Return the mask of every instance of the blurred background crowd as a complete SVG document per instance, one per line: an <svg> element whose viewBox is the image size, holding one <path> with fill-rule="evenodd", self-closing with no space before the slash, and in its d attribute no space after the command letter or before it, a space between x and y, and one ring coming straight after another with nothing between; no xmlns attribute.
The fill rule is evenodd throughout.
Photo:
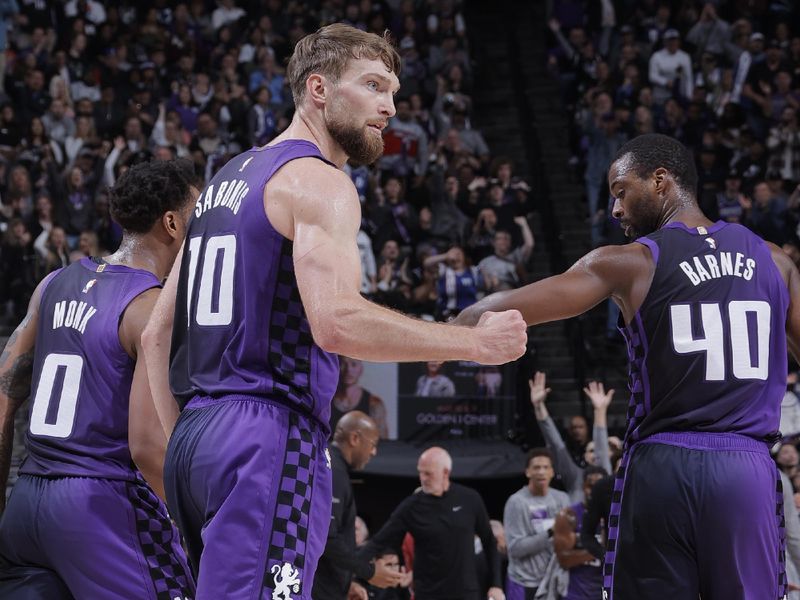
<svg viewBox="0 0 800 600"><path fill-rule="evenodd" d="M362 203L363 219L358 241L363 265L362 292L380 303L429 319L447 319L485 294L531 282L543 202L513 159L493 151L477 126L475 94L488 92L475 76L477 55L465 14L471 3L458 0L0 0L0 143L0 325L13 327L24 313L34 286L48 273L82 257L115 251L122 231L108 216L108 191L123 170L139 161L188 157L207 181L230 157L251 146L266 144L287 126L294 110L284 71L295 41L325 24L341 21L377 34L389 29L404 61L396 114L385 131L385 153L373 166L347 166ZM700 205L710 218L742 223L800 262L800 129L800 12L793 0L560 0L547 3L545 19L531 24L531 35L544 39L543 72L557 84L557 102L567 119L568 159L563 166L583 188L578 212L587 225L587 246L625 242L611 217L606 171L619 146L640 133L657 132L674 136L692 149L698 166ZM557 549L577 545L575 516L590 502L591 486L609 470L619 443L608 439L605 416L612 394L596 386L585 392L592 403L558 423L551 420L538 391L528 414L552 452L531 455L526 465L529 494L548 499L530 532L515 518L508 547L499 521L492 525L501 553L507 551L513 577L527 588L543 582ZM778 459L796 491L800 491L796 435L800 436L800 406L794 374L787 387L782 428L786 438ZM598 586L557 588L547 598L601 598ZM591 565L590 581L600 576L596 556L588 553L564 558L563 570ZM522 547L515 541L519 535L539 535L536 548ZM613 305L604 320L608 337L616 335ZM596 459L591 431L604 451ZM800 540L796 552L788 557L800 565ZM549 481L567 493L553 496ZM489 503L490 517L504 516ZM555 518L571 505L572 516Z"/></svg>

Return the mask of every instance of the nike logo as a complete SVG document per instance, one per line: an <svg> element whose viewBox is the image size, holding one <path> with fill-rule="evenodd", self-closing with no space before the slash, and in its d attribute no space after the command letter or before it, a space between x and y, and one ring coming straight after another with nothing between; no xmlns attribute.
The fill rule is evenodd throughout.
<svg viewBox="0 0 800 600"><path fill-rule="evenodd" d="M452 508L453 512L457 512L457 511L461 510L462 507L460 506L456 506Z"/></svg>

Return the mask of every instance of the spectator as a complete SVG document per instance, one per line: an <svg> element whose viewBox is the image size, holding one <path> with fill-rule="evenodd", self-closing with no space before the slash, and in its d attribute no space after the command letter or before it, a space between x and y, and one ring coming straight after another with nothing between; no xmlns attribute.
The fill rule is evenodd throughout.
<svg viewBox="0 0 800 600"><path fill-rule="evenodd" d="M356 409L342 416L337 423L330 448L333 496L331 521L324 552L320 558L314 580L313 593L314 600L340 600L348 596L354 575L380 588L397 586L401 581L402 575L396 565L389 565L389 560L379 557L372 563L356 554L356 536L355 529L356 507L354 494L350 480L351 472L363 469L377 452L379 433L378 425L366 414Z"/></svg>
<svg viewBox="0 0 800 600"><path fill-rule="evenodd" d="M661 105L669 98L677 96L687 100L692 97L694 79L690 57L687 53L680 49L680 34L674 29L667 29L662 36L664 47L651 56L649 66L649 78L653 88L653 96L656 104Z"/></svg>
<svg viewBox="0 0 800 600"><path fill-rule="evenodd" d="M426 132L412 117L410 101L406 98L401 98L396 101L396 114L390 121L383 134L384 140L384 153L378 162L379 169L400 178L415 178L419 181L427 172L429 155L428 146L428 136Z"/></svg>
<svg viewBox="0 0 800 600"><path fill-rule="evenodd" d="M478 299L479 292L486 288L478 267L468 265L463 248L454 245L446 253L435 255L425 259L424 268L438 263L439 267L438 296L439 296L438 312L443 317L455 316L463 309L475 303Z"/></svg>
<svg viewBox="0 0 800 600"><path fill-rule="evenodd" d="M781 411L780 430L785 439L790 439L800 436L800 397L797 396L796 388L798 381L798 375L796 371L789 371L787 378L787 389L781 404Z"/></svg>
<svg viewBox="0 0 800 600"><path fill-rule="evenodd" d="M361 293L367 295L373 295L377 290L377 282L376 277L377 273L375 257L372 248L371 238L363 230L359 230L357 241L361 263L362 282L361 285Z"/></svg>
<svg viewBox="0 0 800 600"><path fill-rule="evenodd" d="M437 446L422 452L418 462L421 490L407 498L398 506L384 525L359 552L363 556L374 556L378 548L387 547L398 548L407 532L414 538L413 576L415 597L421 600L436 598L444 599L477 600L481 599L474 561L474 537L477 533L487 554L491 585L487 597L496 600L505 600L501 585L500 561L486 509L480 495L472 489L450 481L453 460L446 451Z"/></svg>
<svg viewBox="0 0 800 600"><path fill-rule="evenodd" d="M545 373L537 372L530 382L530 396L535 415L544 436L547 446L552 450L555 472L560 476L573 503L583 501L583 471L571 459L565 445L546 408L545 400L550 391L546 386ZM613 389L606 392L602 383L590 382L584 389L584 393L590 398L594 411L593 439L595 452L585 454L586 464L600 466L608 472L611 472L610 455L606 418L607 409L614 394Z"/></svg>
<svg viewBox="0 0 800 600"><path fill-rule="evenodd" d="M247 14L242 8L236 6L234 0L219 0L219 7L212 12L211 22L213 29L217 31L224 26L235 22Z"/></svg>
<svg viewBox="0 0 800 600"><path fill-rule="evenodd" d="M70 264L69 257L69 247L64 229L57 226L53 226L43 245L36 245L35 248L39 256L41 265L40 274L40 278L57 269L65 267Z"/></svg>
<svg viewBox="0 0 800 600"><path fill-rule="evenodd" d="M800 461L800 456L796 447L796 446L790 443L782 443L779 448L775 459L779 470L785 474L791 479L798 473L798 464Z"/></svg>
<svg viewBox="0 0 800 600"><path fill-rule="evenodd" d="M2 300L11 302L13 308L9 321L16 322L24 317L27 305L36 286L35 271L35 254L32 242L32 237L25 224L21 219L14 219L9 222L0 247L0 273L2 281Z"/></svg>
<svg viewBox="0 0 800 600"><path fill-rule="evenodd" d="M506 583L506 590L508 598L525 598L538 596L540 590L546 589L554 572L551 562L555 560L553 541L555 519L558 514L569 506L569 497L563 492L549 488L554 475L553 460L547 449L539 448L530 451L527 457L525 475L529 483L507 499L503 519L508 551L508 567ZM566 578L562 574L558 593L566 593Z"/></svg>
<svg viewBox="0 0 800 600"><path fill-rule="evenodd" d="M100 248L97 234L92 230L84 230L80 235L75 249L70 255L70 263L75 262L86 257L100 257L103 253Z"/></svg>
<svg viewBox="0 0 800 600"><path fill-rule="evenodd" d="M800 181L800 129L798 129L798 106L787 106L782 109L780 123L770 129L766 144L770 151L769 170L778 173L783 180L796 182Z"/></svg>
<svg viewBox="0 0 800 600"><path fill-rule="evenodd" d="M250 144L254 146L263 146L275 136L276 119L270 107L270 93L267 87L262 86L257 89L255 93L255 102L250 109L248 115L248 136Z"/></svg>
<svg viewBox="0 0 800 600"><path fill-rule="evenodd" d="M584 472L584 500L559 513L555 519L553 543L559 565L569 572L569 586L562 600L596 600L603 585L602 563L584 548L580 540L580 535L583 518L587 505L590 501L592 487L608 473L602 467L588 467Z"/></svg>
<svg viewBox="0 0 800 600"><path fill-rule="evenodd" d="M751 229L765 239L779 245L783 244L786 238L786 201L773 196L769 187L765 181L759 181L754 188L752 201L746 199L743 203L747 223Z"/></svg>
<svg viewBox="0 0 800 600"><path fill-rule="evenodd" d="M705 2L698 21L692 26L687 35L687 39L696 49L695 57L699 59L703 54L707 52L717 56L722 56L725 51L727 43L731 36L731 28L729 24L718 16L714 2Z"/></svg>
<svg viewBox="0 0 800 600"><path fill-rule="evenodd" d="M441 372L443 363L439 362L431 361L426 363L426 373L417 379L415 393L416 397L453 397L456 393L455 386L452 380Z"/></svg>
<svg viewBox="0 0 800 600"><path fill-rule="evenodd" d="M494 253L481 261L478 265L485 282L488 282L487 287L490 291L499 291L513 289L520 286L525 280L525 266L531 254L534 244L534 239L525 217L516 217L515 221L523 232L523 244L511 251L511 233L503 231L497 231L494 236L493 245Z"/></svg>
<svg viewBox="0 0 800 600"><path fill-rule="evenodd" d="M16 0L0 0L0 93L4 93L4 89L6 62L7 34L10 20L19 13L19 6Z"/></svg>
<svg viewBox="0 0 800 600"><path fill-rule="evenodd" d="M402 257L398 243L394 240L390 239L385 242L381 251L377 275L376 294L376 301L387 306L403 310L410 297L410 281L408 271L408 257Z"/></svg>
<svg viewBox="0 0 800 600"><path fill-rule="evenodd" d="M587 419L581 415L573 415L568 419L566 445L574 462L581 467L586 467L586 462L584 458L587 446L590 441L589 432L589 425Z"/></svg>

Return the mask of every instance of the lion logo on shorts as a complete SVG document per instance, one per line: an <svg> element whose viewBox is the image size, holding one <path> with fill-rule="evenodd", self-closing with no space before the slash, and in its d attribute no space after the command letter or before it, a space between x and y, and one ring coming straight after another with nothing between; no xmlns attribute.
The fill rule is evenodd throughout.
<svg viewBox="0 0 800 600"><path fill-rule="evenodd" d="M283 566L276 564L271 567L273 577L274 589L272 593L272 600L291 600L291 593L295 594L299 593L301 584L298 570L294 568L290 563L284 562Z"/></svg>

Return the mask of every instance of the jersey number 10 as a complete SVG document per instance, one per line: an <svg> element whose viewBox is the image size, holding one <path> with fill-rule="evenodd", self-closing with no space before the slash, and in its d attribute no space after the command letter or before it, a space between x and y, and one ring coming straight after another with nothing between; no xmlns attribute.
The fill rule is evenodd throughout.
<svg viewBox="0 0 800 600"><path fill-rule="evenodd" d="M237 243L235 235L230 234L210 237L205 243L194 320L199 326L224 326L232 323L233 301L233 285ZM187 325L191 323L192 316L191 305L203 239L202 237L195 237L189 240L189 271L187 295ZM216 276L219 262L221 262L219 281L217 286Z"/></svg>
<svg viewBox="0 0 800 600"><path fill-rule="evenodd" d="M770 346L771 310L770 305L763 301L732 301L727 304L728 332L724 328L720 304L714 303L704 303L700 305L700 319L704 337L694 338L693 333L691 307L687 304L670 305L670 312L673 348L677 354L689 354L701 352L706 354L705 377L706 381L721 381L726 379L726 348L730 348L732 356L732 373L735 378L741 380L766 380L768 375ZM755 341L755 356L751 356L751 344ZM748 326L748 315L752 315L752 328ZM754 334L754 341L750 335Z"/></svg>

